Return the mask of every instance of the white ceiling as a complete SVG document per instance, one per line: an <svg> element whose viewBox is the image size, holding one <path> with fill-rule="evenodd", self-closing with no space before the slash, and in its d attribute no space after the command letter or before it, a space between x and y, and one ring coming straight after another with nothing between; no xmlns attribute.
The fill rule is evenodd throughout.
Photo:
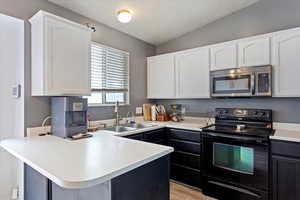
<svg viewBox="0 0 300 200"><path fill-rule="evenodd" d="M54 3L74 11L104 24L154 45L158 45L178 37L194 30L223 17L255 3L260 0L48 0ZM131 22L127 24L119 23L116 17L116 12L122 9L130 9L133 13L133 18Z"/></svg>

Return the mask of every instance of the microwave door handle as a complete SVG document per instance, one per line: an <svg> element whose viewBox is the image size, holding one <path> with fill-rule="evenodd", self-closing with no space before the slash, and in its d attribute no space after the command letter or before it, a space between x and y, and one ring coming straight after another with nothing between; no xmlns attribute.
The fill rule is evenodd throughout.
<svg viewBox="0 0 300 200"><path fill-rule="evenodd" d="M251 94L254 95L255 95L255 90L256 84L255 83L256 79L255 81L256 78L254 72L251 76Z"/></svg>

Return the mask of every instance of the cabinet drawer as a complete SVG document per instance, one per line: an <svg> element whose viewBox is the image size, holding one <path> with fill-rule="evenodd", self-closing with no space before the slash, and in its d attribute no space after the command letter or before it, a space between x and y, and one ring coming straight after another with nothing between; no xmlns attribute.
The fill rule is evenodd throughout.
<svg viewBox="0 0 300 200"><path fill-rule="evenodd" d="M199 132L195 131L191 131L176 129L170 129L169 132L169 136L168 134L169 139L177 139L191 141L200 143L201 134L200 130Z"/></svg>
<svg viewBox="0 0 300 200"><path fill-rule="evenodd" d="M176 151L171 154L171 163L177 164L185 166L196 169L200 170L200 155L188 153L184 152Z"/></svg>
<svg viewBox="0 0 300 200"><path fill-rule="evenodd" d="M169 143L170 146L174 147L176 151L182 151L191 153L200 154L201 150L201 146L200 143L191 142L178 140L172 139L170 139L168 143Z"/></svg>
<svg viewBox="0 0 300 200"><path fill-rule="evenodd" d="M139 140L143 141L144 139L143 134L137 134L133 135L125 136L127 138L135 140Z"/></svg>
<svg viewBox="0 0 300 200"><path fill-rule="evenodd" d="M158 143L164 140L165 140L166 137L164 129L158 129L160 130L156 130L144 133L144 140L148 142Z"/></svg>
<svg viewBox="0 0 300 200"><path fill-rule="evenodd" d="M181 182L185 184L193 186L199 188L201 188L202 184L202 180L200 171L184 167L179 165L171 164L171 179Z"/></svg>
<svg viewBox="0 0 300 200"><path fill-rule="evenodd" d="M279 141L275 140L271 142L271 148L272 154L284 155L289 156L296 157L300 158L300 143L295 142L291 142Z"/></svg>

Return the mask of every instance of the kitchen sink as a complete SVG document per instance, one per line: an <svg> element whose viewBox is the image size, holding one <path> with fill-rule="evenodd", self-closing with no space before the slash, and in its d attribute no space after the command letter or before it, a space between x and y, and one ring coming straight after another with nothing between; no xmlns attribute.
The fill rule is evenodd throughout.
<svg viewBox="0 0 300 200"><path fill-rule="evenodd" d="M116 132L124 132L137 130L137 128L130 127L124 126L112 126L114 127L105 128L104 130Z"/></svg>
<svg viewBox="0 0 300 200"><path fill-rule="evenodd" d="M145 124L135 123L133 124L127 124L120 126L116 126L105 128L104 130L116 132L121 132L134 131L138 129L141 129L148 128L156 126L157 125Z"/></svg>
<svg viewBox="0 0 300 200"><path fill-rule="evenodd" d="M134 123L132 124L127 124L123 126L139 129L146 128L154 127L155 125L148 124Z"/></svg>

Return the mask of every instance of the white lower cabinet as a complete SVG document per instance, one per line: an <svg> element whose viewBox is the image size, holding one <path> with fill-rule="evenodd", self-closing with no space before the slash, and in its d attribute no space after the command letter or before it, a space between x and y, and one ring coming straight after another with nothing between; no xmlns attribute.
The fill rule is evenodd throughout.
<svg viewBox="0 0 300 200"><path fill-rule="evenodd" d="M210 65L209 56L209 48L203 48L195 50L184 53L181 53L175 56L176 74L177 95L175 96L178 98L210 98L209 77L209 69Z"/></svg>
<svg viewBox="0 0 300 200"><path fill-rule="evenodd" d="M174 55L172 54L167 54L165 55L150 57L147 60L147 76L148 78L147 82L148 86L147 97L151 99L156 99L163 98L161 99L171 98L175 98L176 93L175 92L175 74L174 59Z"/></svg>
<svg viewBox="0 0 300 200"><path fill-rule="evenodd" d="M279 32L274 34L272 38L272 63L274 71L273 81L274 91L274 97L300 97L300 77L299 79L300 71L300 58L299 54L300 50L300 28L286 31Z"/></svg>

